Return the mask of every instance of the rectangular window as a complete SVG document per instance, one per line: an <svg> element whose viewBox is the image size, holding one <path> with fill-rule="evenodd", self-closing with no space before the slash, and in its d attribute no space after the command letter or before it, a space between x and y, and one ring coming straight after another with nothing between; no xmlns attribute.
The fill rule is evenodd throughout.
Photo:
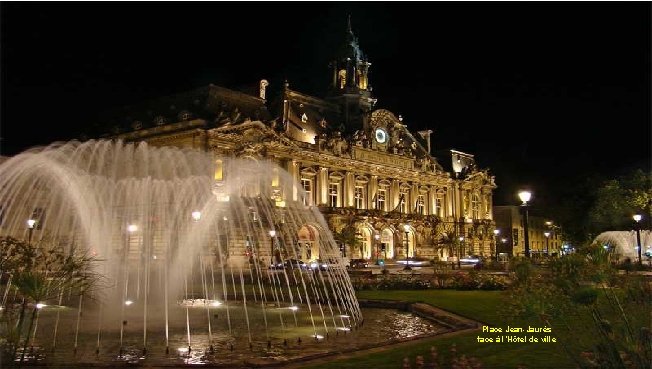
<svg viewBox="0 0 652 369"><path fill-rule="evenodd" d="M442 201L442 197L438 197L435 199L436 213L439 217L443 217Z"/></svg>
<svg viewBox="0 0 652 369"><path fill-rule="evenodd" d="M475 219L479 219L479 214L480 204L479 197L476 195L472 195L471 200L471 206L472 218Z"/></svg>
<svg viewBox="0 0 652 369"><path fill-rule="evenodd" d="M312 203L312 192L313 194L312 187L312 180L310 179L302 178L301 181L302 186L304 191L305 191L305 196L303 200L304 205L308 206L313 204Z"/></svg>
<svg viewBox="0 0 652 369"><path fill-rule="evenodd" d="M377 192L377 196L376 209L382 210L386 210L385 205L386 201L387 189L383 187L380 187Z"/></svg>
<svg viewBox="0 0 652 369"><path fill-rule="evenodd" d="M354 196L355 202L355 207L358 209L364 209L364 202L365 198L364 193L364 187L360 185L356 185L355 188Z"/></svg>
<svg viewBox="0 0 652 369"><path fill-rule="evenodd" d="M418 195L417 199L416 210L417 214L424 215L425 213L425 204L424 195Z"/></svg>
<svg viewBox="0 0 652 369"><path fill-rule="evenodd" d="M408 196L407 192L401 192L400 197L400 212L403 213L407 213L407 200Z"/></svg>
<svg viewBox="0 0 652 369"><path fill-rule="evenodd" d="M332 207L336 207L338 206L339 192L340 183L330 183L329 186L329 206Z"/></svg>
<svg viewBox="0 0 652 369"><path fill-rule="evenodd" d="M215 162L214 180L218 181L222 181L223 179L223 163L221 159L217 159Z"/></svg>

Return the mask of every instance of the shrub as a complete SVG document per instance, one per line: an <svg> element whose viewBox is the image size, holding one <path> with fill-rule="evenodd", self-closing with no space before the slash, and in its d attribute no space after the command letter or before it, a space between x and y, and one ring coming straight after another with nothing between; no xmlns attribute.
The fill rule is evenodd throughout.
<svg viewBox="0 0 652 369"><path fill-rule="evenodd" d="M476 357L468 357L465 355L458 355L456 345L452 344L449 350L449 355L445 357L439 354L436 347L430 347L430 360L426 360L423 355L419 355L414 359L415 367L417 369L429 368L436 369L443 369L447 368L458 369L482 369L482 363ZM402 369L411 369L410 361L407 357L403 359Z"/></svg>

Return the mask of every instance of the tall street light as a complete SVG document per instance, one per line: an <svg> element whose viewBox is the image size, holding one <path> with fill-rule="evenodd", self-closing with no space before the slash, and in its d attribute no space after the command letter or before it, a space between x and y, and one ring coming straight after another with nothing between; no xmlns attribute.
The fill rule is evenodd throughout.
<svg viewBox="0 0 652 369"><path fill-rule="evenodd" d="M379 246L380 234L376 233L374 236L375 242L375 250L376 248L375 257L376 261L375 264L378 265L379 265Z"/></svg>
<svg viewBox="0 0 652 369"><path fill-rule="evenodd" d="M640 222L642 218L642 215L638 214L634 215L633 214L633 218L636 223L635 224L636 233L637 237L637 245L638 261L639 265L642 265L641 247L640 228Z"/></svg>
<svg viewBox="0 0 652 369"><path fill-rule="evenodd" d="M31 241L34 227L35 227L37 221L33 219L28 219L27 223L28 227L28 243L31 247Z"/></svg>
<svg viewBox="0 0 652 369"><path fill-rule="evenodd" d="M272 230L269 231L270 239L270 264L273 265L274 263L274 238L276 235L276 231L272 229Z"/></svg>
<svg viewBox="0 0 652 369"><path fill-rule="evenodd" d="M549 250L549 238L551 234L551 232L547 231L543 233L546 239L546 244L545 255L548 256Z"/></svg>
<svg viewBox="0 0 652 369"><path fill-rule="evenodd" d="M521 191L517 194L522 202L522 205L524 213L524 249L525 257L530 258L529 234L528 222L528 202L531 198L531 191Z"/></svg>
<svg viewBox="0 0 652 369"><path fill-rule="evenodd" d="M500 233L500 229L495 229L493 230L494 238L494 249L496 260L497 261L498 261L498 257L497 240L498 236Z"/></svg>
<svg viewBox="0 0 652 369"><path fill-rule="evenodd" d="M461 269L461 253L462 245L464 241L464 237L460 235L459 240L457 254L457 259L458 269Z"/></svg>
<svg viewBox="0 0 652 369"><path fill-rule="evenodd" d="M404 224L405 238L406 258L406 265L403 270L411 270L410 264L409 253L409 231L410 227L406 224L405 226Z"/></svg>

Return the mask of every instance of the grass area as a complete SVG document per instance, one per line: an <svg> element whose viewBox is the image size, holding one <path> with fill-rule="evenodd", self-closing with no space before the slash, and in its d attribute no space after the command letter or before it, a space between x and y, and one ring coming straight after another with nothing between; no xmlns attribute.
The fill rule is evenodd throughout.
<svg viewBox="0 0 652 369"><path fill-rule="evenodd" d="M410 358L412 367L416 367L414 360L418 354L424 356L426 363L430 363L430 347L436 347L441 356L447 357L452 344L456 344L458 355L478 358L482 363L484 368L495 369L524 367L529 369L542 368L575 368L574 364L564 352L561 343L477 343L477 336L487 337L492 335L485 333L473 332L449 337L426 339L398 348L390 348L382 352L339 360L335 359L329 362L305 367L310 368L402 368L403 358ZM530 322L507 318L501 315L504 305L505 292L498 291L417 290L419 291L360 291L357 296L361 299L383 299L422 302L498 327L525 327L529 324L536 327L543 326L538 320Z"/></svg>
<svg viewBox="0 0 652 369"><path fill-rule="evenodd" d="M357 295L359 299L377 299L400 300L414 302L423 302L456 313L465 317L477 320L492 325L504 324L499 315L500 309L503 299L503 293L496 291L481 291L477 290L471 291L441 290L407 290L405 291L359 291Z"/></svg>

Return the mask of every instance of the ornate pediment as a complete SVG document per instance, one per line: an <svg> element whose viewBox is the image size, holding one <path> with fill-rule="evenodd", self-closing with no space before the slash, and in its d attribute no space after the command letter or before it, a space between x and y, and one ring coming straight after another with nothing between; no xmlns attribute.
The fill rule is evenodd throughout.
<svg viewBox="0 0 652 369"><path fill-rule="evenodd" d="M378 109L371 113L371 127L393 128L395 124L400 124L400 120L391 112L387 110L383 109Z"/></svg>
<svg viewBox="0 0 652 369"><path fill-rule="evenodd" d="M248 143L242 146L235 150L236 156L241 157L249 157L259 159L266 157L266 150L265 146L261 143Z"/></svg>
<svg viewBox="0 0 652 369"><path fill-rule="evenodd" d="M273 129L259 121L247 121L242 123L214 128L209 131L210 139L225 140L235 143L254 145L257 144L263 144L269 147L284 147L290 149L295 149L299 146L283 135L276 132Z"/></svg>

